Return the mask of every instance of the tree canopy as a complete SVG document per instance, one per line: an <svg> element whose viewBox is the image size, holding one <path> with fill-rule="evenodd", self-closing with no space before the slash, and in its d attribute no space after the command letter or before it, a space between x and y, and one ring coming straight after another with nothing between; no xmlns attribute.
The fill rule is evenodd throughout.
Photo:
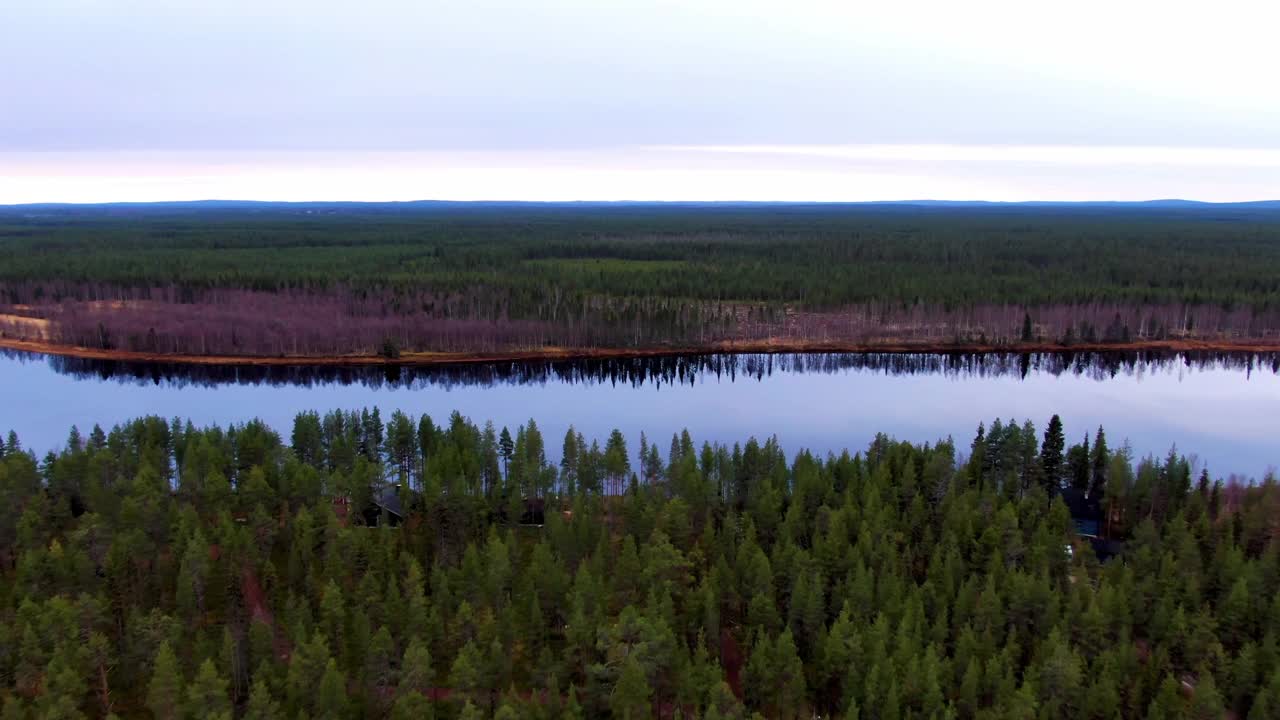
<svg viewBox="0 0 1280 720"><path fill-rule="evenodd" d="M1134 459L1125 446L1054 423L1046 435L1029 422L992 420L962 449L950 440L921 445L878 436L857 453L786 456L776 441L699 445L686 433L676 433L665 456L647 438L631 446L620 435L590 442L571 430L562 464L551 465L536 422L502 431L461 418L391 417L367 411L300 414L288 439L259 422L203 428L151 416L69 437L65 447L38 460L11 435L0 458L0 717L311 718L809 717L946 718L1274 717L1280 700L1280 489L1272 476L1250 486L1213 481L1182 456ZM1076 493L1098 508L1102 538L1082 537L1063 493ZM396 516L373 504L388 491L400 497Z"/></svg>

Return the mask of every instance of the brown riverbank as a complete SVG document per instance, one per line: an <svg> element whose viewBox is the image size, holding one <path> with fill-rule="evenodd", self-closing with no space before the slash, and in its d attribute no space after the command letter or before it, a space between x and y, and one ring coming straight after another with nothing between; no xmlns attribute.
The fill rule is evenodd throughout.
<svg viewBox="0 0 1280 720"><path fill-rule="evenodd" d="M1280 341L1203 339L1154 340L1123 343L1074 343L1070 345L1048 342L999 344L906 342L888 340L881 342L831 342L786 338L757 341L716 342L701 345L661 346L638 348L581 348L553 346L494 352L406 352L393 359L371 354L258 356L169 354L79 347L41 341L0 338L0 348L96 360L179 363L198 365L232 365L255 366L290 365L393 365L416 366L504 361L594 359L619 359L707 353L820 353L843 352L912 353L1052 352L1075 351L1252 352L1280 352Z"/></svg>

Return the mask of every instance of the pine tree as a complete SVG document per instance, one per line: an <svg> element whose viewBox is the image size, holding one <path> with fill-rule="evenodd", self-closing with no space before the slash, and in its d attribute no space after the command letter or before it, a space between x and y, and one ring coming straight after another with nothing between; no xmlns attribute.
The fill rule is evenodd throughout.
<svg viewBox="0 0 1280 720"><path fill-rule="evenodd" d="M707 695L705 717L712 717L713 714L725 720L736 720L742 718L744 714L744 709L741 703L734 694L728 683L718 677L713 687Z"/></svg>
<svg viewBox="0 0 1280 720"><path fill-rule="evenodd" d="M505 425L501 431L498 444L499 452L503 462L503 477L509 480L510 463L514 455L515 446L511 434Z"/></svg>
<svg viewBox="0 0 1280 720"><path fill-rule="evenodd" d="M434 703L420 692L413 691L401 694L396 700L392 708L391 715L392 720L433 720L435 713Z"/></svg>
<svg viewBox="0 0 1280 720"><path fill-rule="evenodd" d="M1258 692L1249 711L1248 720L1280 720L1280 669L1276 669Z"/></svg>
<svg viewBox="0 0 1280 720"><path fill-rule="evenodd" d="M88 688L81 675L75 668L66 651L61 649L55 652L46 669L44 693L37 699L35 710L40 720L80 720L85 717L79 708Z"/></svg>
<svg viewBox="0 0 1280 720"><path fill-rule="evenodd" d="M227 682L220 676L212 660L206 659L201 665L194 679L187 689L187 702L188 714L194 717L231 712L231 705L227 688Z"/></svg>
<svg viewBox="0 0 1280 720"><path fill-rule="evenodd" d="M148 687L147 705L156 720L176 720L181 717L183 694L183 684L175 654L166 640L157 651L150 683Z"/></svg>
<svg viewBox="0 0 1280 720"><path fill-rule="evenodd" d="M1185 717L1185 704L1179 692L1178 682L1171 676L1167 676L1160 685L1158 691L1148 707L1147 720L1180 720Z"/></svg>
<svg viewBox="0 0 1280 720"><path fill-rule="evenodd" d="M316 692L316 710L315 717L336 720L345 716L346 712L346 680L332 657L328 662Z"/></svg>
<svg viewBox="0 0 1280 720"><path fill-rule="evenodd" d="M518 704L514 702L512 698L505 698L494 715L494 720L519 720L521 716Z"/></svg>
<svg viewBox="0 0 1280 720"><path fill-rule="evenodd" d="M342 649L347 638L346 625L346 610L342 593L335 581L331 579L325 587L321 598L320 609L320 614L323 621L323 631L332 645L334 654L342 656Z"/></svg>
<svg viewBox="0 0 1280 720"><path fill-rule="evenodd" d="M1047 488L1051 491L1059 486L1062 477L1064 456L1065 440L1062 422L1059 416L1055 414L1051 418L1045 432L1040 454L1040 462Z"/></svg>
<svg viewBox="0 0 1280 720"><path fill-rule="evenodd" d="M616 684L610 696L609 705L614 717L620 720L644 720L651 717L650 700L652 691L643 668L635 657L630 657L624 664Z"/></svg>
<svg viewBox="0 0 1280 720"><path fill-rule="evenodd" d="M468 641L461 650L452 665L449 676L449 683L452 688L466 696L474 696L476 692L484 688L487 675L484 668L483 658L473 641Z"/></svg>
<svg viewBox="0 0 1280 720"><path fill-rule="evenodd" d="M776 697L777 706L789 715L798 715L806 703L806 684L803 664L799 656L791 629L786 627L778 638L774 646L772 659L775 667Z"/></svg>
<svg viewBox="0 0 1280 720"><path fill-rule="evenodd" d="M561 714L561 720L582 720L585 716L578 699L577 687L571 683L569 689L564 707Z"/></svg>
<svg viewBox="0 0 1280 720"><path fill-rule="evenodd" d="M1037 687L1040 695L1040 706L1056 717L1071 716L1081 705L1079 694L1082 686L1083 673L1080 659L1063 638L1059 630L1054 629L1046 640L1042 648L1043 656L1039 662Z"/></svg>
<svg viewBox="0 0 1280 720"><path fill-rule="evenodd" d="M269 689L265 681L260 678L255 680L251 689L243 720L280 720L281 716L279 706L272 697Z"/></svg>
<svg viewBox="0 0 1280 720"><path fill-rule="evenodd" d="M579 453L584 449L580 447L572 424L567 431L562 445L560 483L560 491L568 495L576 494L578 477Z"/></svg>
<svg viewBox="0 0 1280 720"><path fill-rule="evenodd" d="M621 432L615 428L610 434L606 445L604 461L606 474L610 481L610 487L605 491L612 495L620 495L623 490L623 482L630 470L631 466L625 440Z"/></svg>
<svg viewBox="0 0 1280 720"><path fill-rule="evenodd" d="M1223 716L1224 708L1223 699L1219 693L1212 673L1206 672L1201 674L1193 695L1189 716L1191 720L1217 720Z"/></svg>
<svg viewBox="0 0 1280 720"><path fill-rule="evenodd" d="M374 694L381 694L382 690L393 685L394 642L386 626L382 626L371 638L365 654L364 675L365 683Z"/></svg>
<svg viewBox="0 0 1280 720"><path fill-rule="evenodd" d="M756 638L752 645L744 676L744 692L749 708L760 710L772 704L778 669L774 661L773 644L763 630L757 630Z"/></svg>
<svg viewBox="0 0 1280 720"><path fill-rule="evenodd" d="M94 632L90 634L87 650L92 676L90 681L102 712L108 714L112 712L114 705L110 680L112 670L115 665L115 652L111 642L104 633Z"/></svg>
<svg viewBox="0 0 1280 720"><path fill-rule="evenodd" d="M180 614L190 621L196 621L205 609L205 593L209 567L209 547L204 533L197 529L187 544L180 567L177 585L176 600Z"/></svg>
<svg viewBox="0 0 1280 720"><path fill-rule="evenodd" d="M400 681L397 689L399 694L404 694L408 692L428 693L434 685L434 673L432 665L432 659L427 645L423 640L414 639L405 650L401 664Z"/></svg>
<svg viewBox="0 0 1280 720"><path fill-rule="evenodd" d="M1066 473L1069 486L1081 493L1087 493L1090 487L1091 458L1088 435L1084 436L1082 443L1071 446L1066 455Z"/></svg>
<svg viewBox="0 0 1280 720"><path fill-rule="evenodd" d="M958 701L958 709L963 717L975 717L981 706L982 680L982 672L977 658L970 658L961 680Z"/></svg>
<svg viewBox="0 0 1280 720"><path fill-rule="evenodd" d="M286 714L292 715L313 707L316 691L326 670L327 663L331 660L328 646L322 634L315 632L310 640L298 640L290 657L286 680Z"/></svg>
<svg viewBox="0 0 1280 720"><path fill-rule="evenodd" d="M1111 454L1108 448L1104 431L1100 424L1097 431L1092 449L1091 466L1091 475L1089 489L1089 497L1096 499L1101 497L1106 486L1107 478L1107 472L1111 459Z"/></svg>

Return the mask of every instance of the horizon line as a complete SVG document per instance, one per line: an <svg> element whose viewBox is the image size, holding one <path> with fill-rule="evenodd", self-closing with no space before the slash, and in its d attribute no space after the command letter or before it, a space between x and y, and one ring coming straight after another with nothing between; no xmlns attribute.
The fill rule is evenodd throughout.
<svg viewBox="0 0 1280 720"><path fill-rule="evenodd" d="M283 200L205 197L179 200L139 200L88 202L66 201L45 201L14 203L0 203L0 208L83 207L160 206L233 204L254 205L404 205L424 204L447 205L681 205L791 205L856 206L879 205L1089 205L1164 205L1209 206L1275 205L1280 209L1280 197L1235 201L1213 201L1174 197L1160 197L1138 200L1061 200L1045 199L1041 200L935 199L929 198L862 200L707 200L696 199L652 200L619 199L611 200L573 200L475 199L464 200L424 198L408 200Z"/></svg>

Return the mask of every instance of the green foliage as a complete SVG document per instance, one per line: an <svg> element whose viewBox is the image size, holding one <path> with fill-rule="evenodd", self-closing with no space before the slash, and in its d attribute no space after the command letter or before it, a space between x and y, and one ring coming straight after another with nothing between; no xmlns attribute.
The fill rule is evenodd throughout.
<svg viewBox="0 0 1280 720"><path fill-rule="evenodd" d="M485 285L520 303L543 295L549 287L567 294L805 303L819 308L874 300L940 303L1102 301L1275 303L1280 273L1280 224L1274 212L1241 208L1194 209L817 207L706 207L569 208L564 206L491 208L445 207L391 212L347 207L308 216L288 206L252 209L154 210L130 214L0 215L0 282L79 280L130 286L166 284L274 289L348 284L357 287L429 287L445 292Z"/></svg>
<svg viewBox="0 0 1280 720"><path fill-rule="evenodd" d="M630 657L624 664L616 684L610 696L610 707L613 717L623 720L646 720L651 717L650 698L652 694L644 668L635 657Z"/></svg>
<svg viewBox="0 0 1280 720"><path fill-rule="evenodd" d="M183 696L183 683L177 659L168 642L164 642L156 655L150 683L147 692L147 705L156 720L176 720L181 717Z"/></svg>
<svg viewBox="0 0 1280 720"><path fill-rule="evenodd" d="M856 314L871 325L898 312L932 328L936 320L967 342L1121 342L1196 333L1261 337L1276 330L1280 290L1280 212L1261 208L976 208L729 205L716 207L377 207L322 206L312 214L293 207L41 211L0 211L0 304L32 306L78 301L75 319L56 308L38 311L38 317L61 317L57 342L144 352L253 355L363 353L393 359L410 350L484 350L573 343L622 347L774 335L785 321L814 342L851 325ZM1008 307L1009 316L978 328L963 310ZM1219 311L1248 310L1228 327L1220 327ZM99 312L103 300L127 301L111 313Z"/></svg>
<svg viewBox="0 0 1280 720"><path fill-rule="evenodd" d="M197 717L230 713L231 708L226 681L219 676L216 668L211 660L205 660L201 665L195 677L187 689L187 700L188 716Z"/></svg>
<svg viewBox="0 0 1280 720"><path fill-rule="evenodd" d="M376 412L300 415L288 444L264 427L196 428L144 417L36 461L21 449L0 456L0 492L15 517L9 563L0 567L0 676L6 680L2 720L148 713L153 717L341 718L356 717L700 717L1033 717L1272 718L1280 703L1280 554L1275 521L1280 489L1273 477L1250 486L1192 480L1189 461L1176 455L1134 461L1127 449L1109 450L1102 432L1070 448L1058 423L1042 438L1031 423L995 421L981 430L963 461L950 441L921 446L877 436L862 452L788 458L776 442L699 446L678 434L664 460L646 439L637 463L619 434L602 445L573 434L571 461L552 467L534 422L517 429L505 453L498 434L455 415L445 424L403 415L384 427ZM1107 508L1119 556L1100 561L1074 532L1065 504L1047 494L1043 475L1073 458L1083 486ZM406 515L397 527L367 527L355 497L391 483L400 489ZM544 525L521 524L510 507L528 494L544 503ZM81 497L83 513L53 510L55 492ZM271 511L247 510L242 494L271 498ZM485 478L485 463L506 456L510 466ZM608 481L626 474L624 492L605 493ZM223 478L227 491L205 492L208 478Z"/></svg>
<svg viewBox="0 0 1280 720"><path fill-rule="evenodd" d="M316 709L312 717L337 720L346 716L347 694L345 678L337 666L335 661L331 658L328 662L316 692Z"/></svg>
<svg viewBox="0 0 1280 720"><path fill-rule="evenodd" d="M279 720L281 716L279 705L271 695L271 691L264 680L260 678L253 685L250 691L247 705L242 720Z"/></svg>

